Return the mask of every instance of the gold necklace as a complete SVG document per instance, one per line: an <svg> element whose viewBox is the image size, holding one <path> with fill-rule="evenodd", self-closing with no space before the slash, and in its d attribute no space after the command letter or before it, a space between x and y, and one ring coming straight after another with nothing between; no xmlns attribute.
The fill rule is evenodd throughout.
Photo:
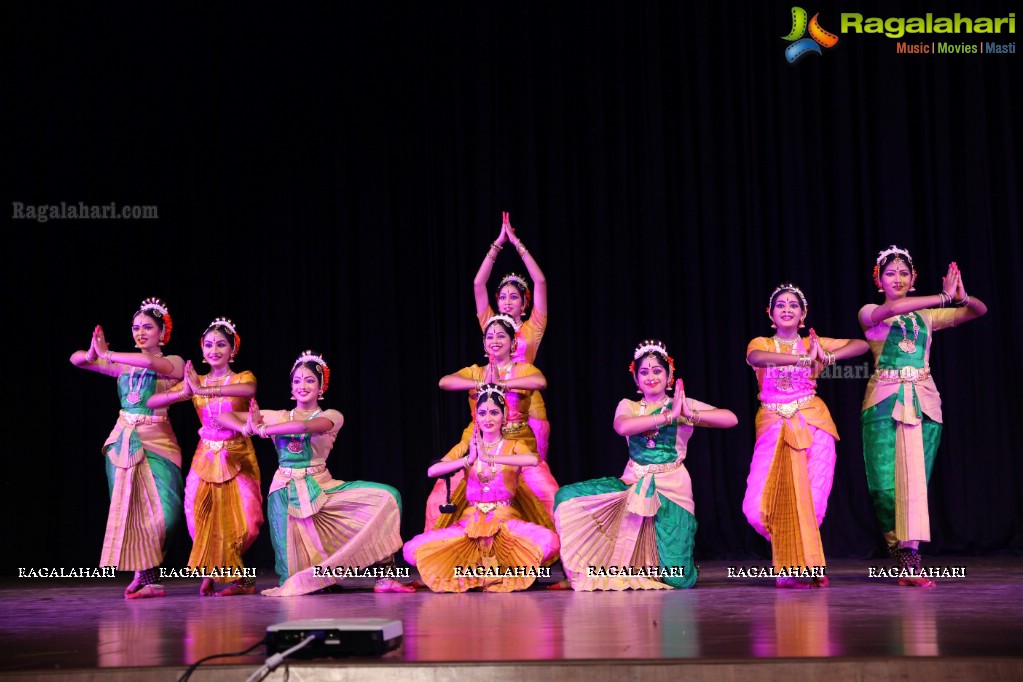
<svg viewBox="0 0 1023 682"><path fill-rule="evenodd" d="M494 480L497 474L497 466L493 458L495 450L499 454L505 440L503 438L490 445L484 441L480 440L489 465L489 475L484 475L483 463L481 457L477 457L477 464L476 469L478 481L482 484L482 488L483 492L489 492L490 488L489 483Z"/></svg>

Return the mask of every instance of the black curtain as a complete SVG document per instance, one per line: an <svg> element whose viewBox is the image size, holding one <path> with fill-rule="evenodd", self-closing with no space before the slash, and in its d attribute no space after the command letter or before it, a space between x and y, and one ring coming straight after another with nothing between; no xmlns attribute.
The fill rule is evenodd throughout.
<svg viewBox="0 0 1023 682"><path fill-rule="evenodd" d="M288 407L288 368L303 348L323 351L334 372L326 403L347 418L330 461L335 478L389 482L404 495L403 538L421 531L429 463L455 443L468 419L465 395L439 391L438 377L483 359L471 281L506 211L548 277L550 325L536 362L548 378L551 471L562 484L621 472L628 452L610 425L617 401L635 394L627 369L636 342L652 336L667 342L690 396L734 410L740 425L728 431L698 430L687 454L699 520L698 558L739 560L769 556L769 546L748 527L740 507L754 441L756 382L743 357L750 338L771 333L763 310L776 283L794 280L810 298L809 323L822 335L859 338L858 307L879 300L869 277L877 252L893 242L912 250L920 274L919 293L936 293L948 261L957 260L969 292L989 304L989 316L937 336L930 362L943 398L945 428L931 486L932 553L1018 552L1023 546L1023 466L1011 419L1020 372L1013 342L1021 338L1020 99L1018 54L899 55L894 38L840 32L840 12L886 17L940 15L1007 17L1013 3L830 2L807 8L840 43L790 65L783 56L791 21L790 3L468 2L338 4L326 9L33 8L10 18L14 121L5 144L11 203L157 205L158 220L16 220L15 229L34 238L33 250L9 252L12 300L31 309L46 352L12 359L31 375L49 421L38 423L29 409L8 426L9 465L2 484L16 550L5 553L4 566L91 565L98 559L108 502L100 448L118 409L112 380L73 368L66 360L101 322L115 350L130 350L130 317L145 296L164 297L176 322L170 351L199 362L198 335L217 315L235 319L244 344L235 368L255 371L261 407ZM858 417L870 359L849 361L849 378L821 380L819 390L839 427L838 463L822 540L829 557L871 557L883 546L866 489ZM170 410L188 467L199 420L188 406ZM908 42L1009 43L1016 37L1001 35L905 36ZM256 442L265 493L277 462L268 441ZM266 531L249 553L253 566L273 565ZM524 268L512 249L503 250L492 278ZM168 565L183 565L191 542L183 536L173 542Z"/></svg>

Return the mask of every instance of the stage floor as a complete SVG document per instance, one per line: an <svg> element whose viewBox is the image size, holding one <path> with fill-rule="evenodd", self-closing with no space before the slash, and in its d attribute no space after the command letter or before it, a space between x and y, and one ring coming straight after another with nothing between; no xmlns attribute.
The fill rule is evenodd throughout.
<svg viewBox="0 0 1023 682"><path fill-rule="evenodd" d="M890 566L883 561L832 561L828 568L829 589L778 590L768 578L727 578L728 566L767 566L763 563L701 562L698 586L691 590L582 593L546 590L540 585L522 593L410 594L373 594L365 581L341 592L284 598L263 597L199 598L197 580L166 580L167 598L126 602L121 596L128 574L112 579L9 579L0 583L0 642L0 674L37 673L37 679L63 671L90 671L102 678L120 668L154 668L177 673L204 656L245 650L261 640L270 624L297 619L374 617L401 620L405 632L402 646L379 659L343 659L342 665L394 667L406 664L445 664L450 680L463 663L547 662L672 664L726 662L740 664L777 660L829 658L864 662L920 657L962 662L1001 661L991 675L1023 674L1023 557L926 557L927 566L965 567L967 577L941 579L935 589L900 588L892 578L869 578L868 569ZM249 656L213 660L199 669L241 666L230 679L243 679L266 659L261 647ZM260 571L260 588L276 584L272 571Z"/></svg>

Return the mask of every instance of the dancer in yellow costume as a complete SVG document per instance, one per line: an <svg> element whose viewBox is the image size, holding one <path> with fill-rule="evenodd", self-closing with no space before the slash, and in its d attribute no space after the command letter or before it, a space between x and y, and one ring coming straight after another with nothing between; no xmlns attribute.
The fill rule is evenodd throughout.
<svg viewBox="0 0 1023 682"><path fill-rule="evenodd" d="M830 582L824 572L826 564L819 528L825 514L834 476L838 433L827 407L816 394L816 380L822 368L833 365L838 360L858 356L868 351L866 341L818 337L814 330L805 339L799 335L809 309L803 291L788 282L777 287L770 296L767 312L776 331L772 337L757 337L748 344L746 360L756 374L761 404L756 417L756 443L749 473L743 511L754 529L771 542L773 567L778 571L800 567L798 575L782 575L775 579L779 588L803 588L827 586Z"/></svg>
<svg viewBox="0 0 1023 682"><path fill-rule="evenodd" d="M208 374L200 376L190 362L186 364L184 381L171 389L150 398L149 407L163 407L177 401L191 400L201 421L200 438L186 481L184 508L188 530L194 541L187 567L203 575L200 591L201 596L228 596L255 593L255 578L244 571L242 556L255 540L263 521L259 469L251 439L240 435L220 421L220 415L234 411L245 411L256 391L256 378L250 371L234 372L230 367L240 348L241 342L233 321L217 317L203 333L200 342L204 360L211 367ZM227 588L216 592L214 582L231 583Z"/></svg>

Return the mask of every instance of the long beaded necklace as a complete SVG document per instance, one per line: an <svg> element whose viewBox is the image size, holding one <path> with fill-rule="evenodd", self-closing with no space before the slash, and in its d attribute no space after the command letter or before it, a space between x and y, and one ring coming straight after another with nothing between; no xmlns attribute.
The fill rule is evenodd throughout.
<svg viewBox="0 0 1023 682"><path fill-rule="evenodd" d="M141 393L142 383L145 376L145 370L140 370L138 382L134 384L133 383L137 368L132 367L128 379L128 392L125 400L132 405L137 405L141 400Z"/></svg>
<svg viewBox="0 0 1023 682"><path fill-rule="evenodd" d="M656 401L649 403L644 399L640 401L640 412L639 416L643 416L647 414L648 407L651 412L655 409L662 406L666 408L668 399L668 395L666 394ZM645 445L649 449L655 447L656 443L655 439L660 431L662 425L659 425L641 434L647 438Z"/></svg>
<svg viewBox="0 0 1023 682"><path fill-rule="evenodd" d="M897 344L901 351L908 354L913 354L916 350L916 342L919 336L920 328L917 316L914 312L910 312L907 316L911 319L913 327L914 335L913 339L908 339L906 325L901 315L896 318L901 328L903 335L903 339Z"/></svg>
<svg viewBox="0 0 1023 682"><path fill-rule="evenodd" d="M494 460L495 452L500 453L504 443L504 437L491 445L481 440L482 445L489 467L489 475L485 475L482 465L482 458L477 457L477 464L476 468L478 481L482 484L482 489L485 493L490 491L489 483L493 481L497 474L497 466Z"/></svg>
<svg viewBox="0 0 1023 682"><path fill-rule="evenodd" d="M288 442L287 447L288 451L294 454L299 454L303 452L304 440L310 434L294 434ZM320 412L320 408L315 408L313 412L301 420L308 421L317 416ZM292 409L289 414L289 421L295 421L296 409Z"/></svg>

